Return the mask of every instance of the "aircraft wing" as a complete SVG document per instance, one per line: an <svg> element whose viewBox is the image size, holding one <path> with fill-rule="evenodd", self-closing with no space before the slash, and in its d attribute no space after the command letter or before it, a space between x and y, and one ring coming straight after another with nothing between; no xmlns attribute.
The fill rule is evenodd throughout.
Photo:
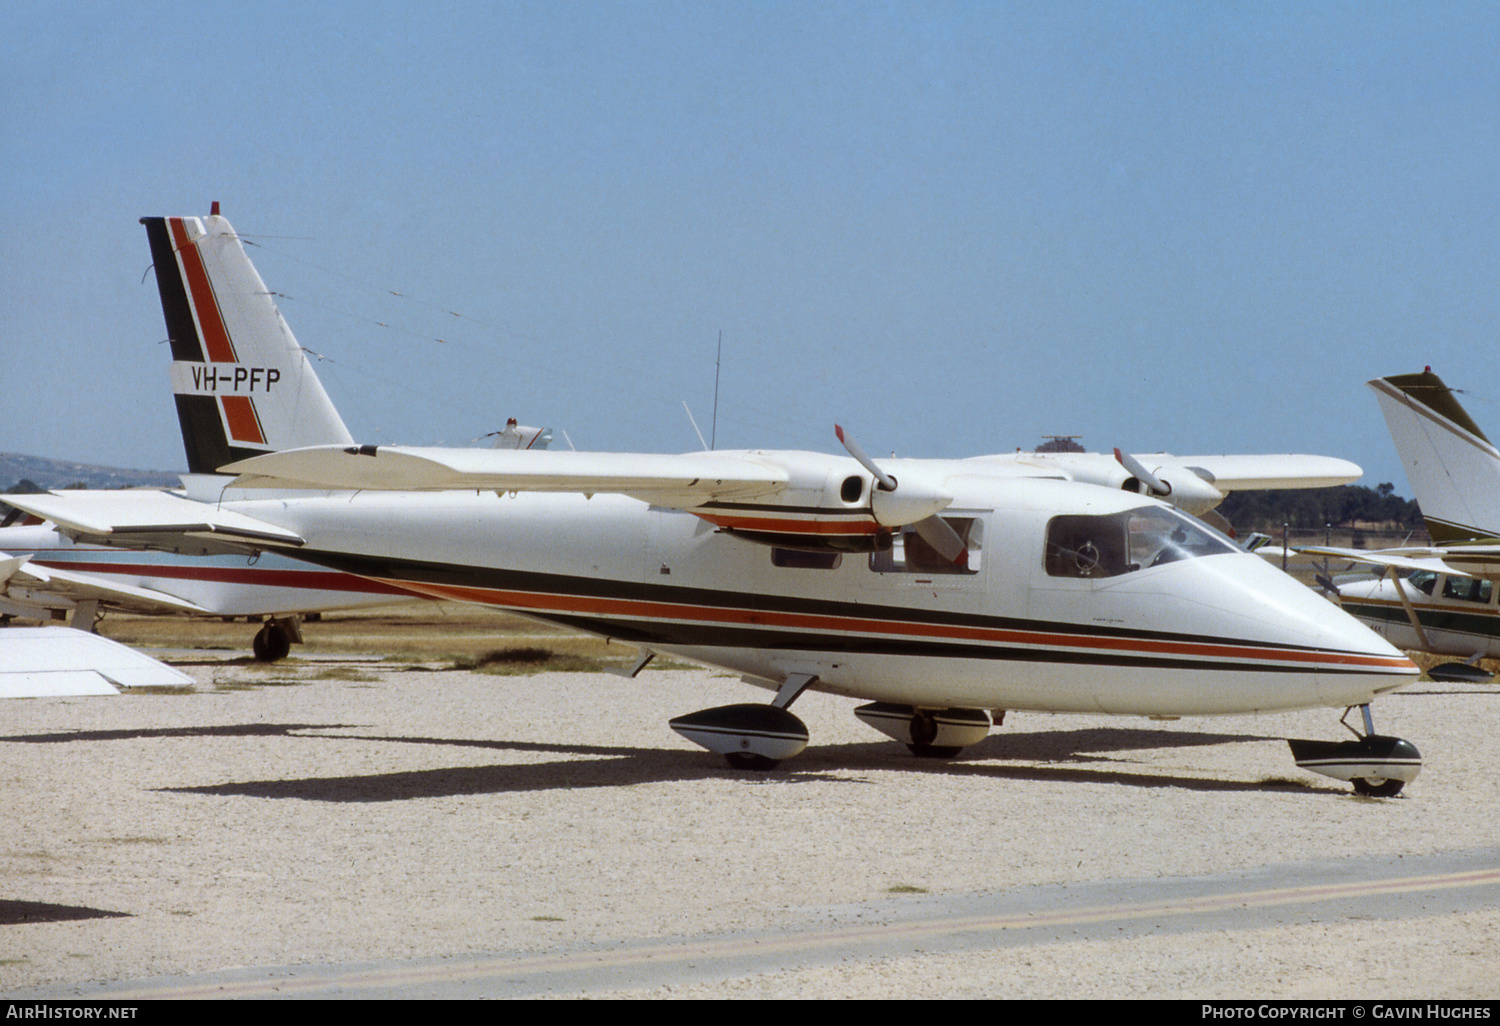
<svg viewBox="0 0 1500 1026"><path fill-rule="evenodd" d="M255 518L163 491L149 490L73 491L7 497L8 503L56 524L60 530L79 541L136 548L169 548L182 551L184 538L195 543L192 550L198 554L239 551L260 545L300 546L304 542L298 535Z"/></svg>
<svg viewBox="0 0 1500 1026"><path fill-rule="evenodd" d="M221 471L240 475L230 487L259 487L410 491L443 490L529 491L624 494L662 505L694 506L711 501L754 499L779 494L791 480L786 468L740 455L708 453L654 455L650 454L365 446L357 447L321 446L278 452L228 464Z"/></svg>
<svg viewBox="0 0 1500 1026"><path fill-rule="evenodd" d="M73 696L78 695L118 695L120 687L184 687L195 683L191 677L114 641L75 629L55 626L32 628L9 627L0 630L0 698Z"/></svg>
<svg viewBox="0 0 1500 1026"><path fill-rule="evenodd" d="M1330 487L1352 483L1364 473L1358 465L1338 458L1300 454L1277 454L1273 455L1229 455L1173 456L1166 459L1193 470L1223 493L1244 490L1303 489Z"/></svg>
<svg viewBox="0 0 1500 1026"><path fill-rule="evenodd" d="M186 613L207 613L212 612L195 603L158 591L110 581L96 575L40 566L28 561L28 556L10 556L0 552L0 598L10 605L42 611L73 606L80 602L97 601L115 608L143 614Z"/></svg>
<svg viewBox="0 0 1500 1026"><path fill-rule="evenodd" d="M1298 546L1294 551L1301 555L1320 556L1346 560L1358 564L1409 571L1428 570L1435 572L1468 576L1465 571L1457 570L1446 563L1430 549L1392 550L1365 550L1320 546Z"/></svg>
<svg viewBox="0 0 1500 1026"><path fill-rule="evenodd" d="M1500 579L1500 545L1456 545L1382 550L1360 550L1329 547L1301 547L1297 551L1308 554L1332 556L1370 565L1410 570L1430 570L1451 575L1481 578Z"/></svg>

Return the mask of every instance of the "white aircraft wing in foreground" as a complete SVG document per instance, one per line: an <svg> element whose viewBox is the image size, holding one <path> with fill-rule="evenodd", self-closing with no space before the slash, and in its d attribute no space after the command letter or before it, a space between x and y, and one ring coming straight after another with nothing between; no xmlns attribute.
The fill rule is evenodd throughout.
<svg viewBox="0 0 1500 1026"><path fill-rule="evenodd" d="M1188 514L1211 509L1231 483L1344 480L1353 465L1270 458L1010 454L950 460L870 459L852 438L838 430L844 453L760 450L663 455L430 449L333 443L223 459L211 507L249 519L204 533L185 506L165 511L152 528L176 525L185 545L234 542L430 597L488 604L633 645L642 653L637 669L659 653L723 668L774 693L770 702L716 706L671 721L680 734L741 766L767 767L800 753L810 737L790 706L807 690L859 699L858 717L923 756L948 757L981 740L1006 710L1176 716L1316 707L1363 707L1366 733L1351 742L1294 742L1296 761L1372 794L1393 794L1416 775L1420 760L1410 742L1374 733L1369 704L1417 677L1412 662L1339 609ZM61 492L49 498L16 496L15 504L101 536L144 537L143 524L115 523L92 499ZM205 232L229 231L211 217ZM158 546L173 532L154 530Z"/></svg>
<svg viewBox="0 0 1500 1026"><path fill-rule="evenodd" d="M193 678L116 642L76 629L58 626L33 628L8 627L0 631L0 698L118 695L121 687L181 687L194 685Z"/></svg>

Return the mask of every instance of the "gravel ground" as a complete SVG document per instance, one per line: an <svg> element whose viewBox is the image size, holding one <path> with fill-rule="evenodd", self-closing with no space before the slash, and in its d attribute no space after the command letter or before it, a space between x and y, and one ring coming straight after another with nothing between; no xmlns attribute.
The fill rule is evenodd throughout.
<svg viewBox="0 0 1500 1026"><path fill-rule="evenodd" d="M1184 877L1372 854L1395 857L1497 848L1495 716L1500 687L1422 683L1376 706L1376 728L1414 740L1427 761L1422 776L1394 800L1356 799L1345 785L1295 769L1282 737L1341 737L1337 711L1175 721L1017 715L955 763L920 762L853 719L851 701L809 693L795 706L814 738L808 752L769 775L733 771L670 732L666 719L689 710L768 696L710 671L508 676L288 661L272 669L207 663L183 667L202 682L196 693L6 702L0 749L7 829L0 847L0 907L77 906L119 915L0 923L0 994L73 993L73 985L254 966L355 962L514 951L554 952L598 942L764 929L814 922L819 908L891 901L893 893L982 894L1036 885ZM1027 946L797 964L725 981L609 991L639 997L1500 997L1500 911L1416 915L1396 930L1359 915L1315 918L1291 907L1277 927L1076 940L1066 929Z"/></svg>

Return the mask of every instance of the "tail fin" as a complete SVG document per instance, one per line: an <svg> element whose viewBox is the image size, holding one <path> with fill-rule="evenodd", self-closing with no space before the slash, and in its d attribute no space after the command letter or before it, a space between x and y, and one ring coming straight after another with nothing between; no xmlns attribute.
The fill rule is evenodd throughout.
<svg viewBox="0 0 1500 1026"><path fill-rule="evenodd" d="M1462 407L1448 387L1429 368L1422 373L1394 376L1367 382L1376 393L1402 463L1433 540L1438 545L1500 538L1500 453Z"/></svg>
<svg viewBox="0 0 1500 1026"><path fill-rule="evenodd" d="M207 474L230 462L269 452L312 445L353 444L349 433L229 223L217 213L206 217L144 217L173 356L172 382L190 473Z"/></svg>

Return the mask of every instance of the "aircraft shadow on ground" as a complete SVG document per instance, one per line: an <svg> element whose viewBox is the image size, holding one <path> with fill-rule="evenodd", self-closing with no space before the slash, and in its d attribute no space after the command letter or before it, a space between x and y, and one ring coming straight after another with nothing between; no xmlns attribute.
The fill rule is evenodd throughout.
<svg viewBox="0 0 1500 1026"><path fill-rule="evenodd" d="M727 776L785 784L836 781L864 783L846 776L851 771L896 771L980 777L1003 781L1105 783L1146 788L1179 788L1204 791L1319 791L1319 786L1281 778L1244 781L1134 771L1092 764L1105 761L1098 753L1278 740L1261 736L1130 729L1097 729L993 735L955 760L916 759L894 742L884 741L813 747L774 771L760 773L730 769L719 756L699 751L503 740L301 733L296 737L477 748L525 754L547 753L585 758L561 761L424 769L375 774L232 782L160 790L178 793L337 802L381 802L464 795L516 793L714 779Z"/></svg>
<svg viewBox="0 0 1500 1026"><path fill-rule="evenodd" d="M128 913L31 901L0 899L0 926L23 924L33 924L102 918L129 918Z"/></svg>
<svg viewBox="0 0 1500 1026"><path fill-rule="evenodd" d="M253 723L245 724L186 727L144 728L57 732L41 734L0 736L0 742L38 744L132 740L155 738L217 737L258 737L297 736L293 732L312 730L349 729L358 725L344 724L279 724Z"/></svg>

